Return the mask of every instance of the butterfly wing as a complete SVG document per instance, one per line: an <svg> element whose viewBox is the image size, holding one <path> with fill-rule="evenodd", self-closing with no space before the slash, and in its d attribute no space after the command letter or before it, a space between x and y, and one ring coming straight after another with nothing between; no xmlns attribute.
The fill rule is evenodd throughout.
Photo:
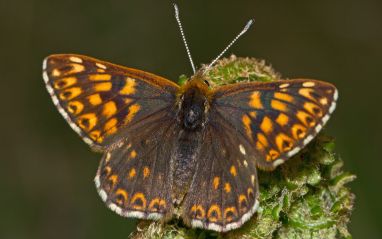
<svg viewBox="0 0 382 239"><path fill-rule="evenodd" d="M337 89L332 84L314 80L297 79L295 80L286 80L263 83L242 83L220 87L215 90L212 97L213 100L211 108L215 109L215 114L219 115L231 125L241 137L250 143L250 147L246 147L242 144L240 147L256 161L258 167L268 170L271 170L301 150L305 145L309 143L325 124L336 107L336 101L338 97Z"/></svg>
<svg viewBox="0 0 382 239"><path fill-rule="evenodd" d="M107 149L101 161L95 180L96 187L102 199L110 209L122 216L156 220L161 219L167 219L172 216L173 206L171 199L170 159L175 147L178 132L178 127L174 119L174 115L166 111L162 111L156 114L142 120L128 129L126 138L120 140ZM167 143L162 143L165 138Z"/></svg>
<svg viewBox="0 0 382 239"><path fill-rule="evenodd" d="M175 93L179 86L164 78L142 71L120 66L81 55L65 54L47 56L43 64L43 76L47 89L60 112L70 125L93 149L102 151L111 143L124 136L124 129L155 113L174 106L175 100Z"/></svg>
<svg viewBox="0 0 382 239"><path fill-rule="evenodd" d="M255 161L252 160L238 148L235 146L239 143L248 147L248 142L235 133L235 129L225 122L221 116L212 117L205 130L205 134L197 165L194 179L184 201L182 208L182 218L187 224L192 226L222 232L228 231L239 227L248 220L256 212L258 205L258 187L256 167Z"/></svg>

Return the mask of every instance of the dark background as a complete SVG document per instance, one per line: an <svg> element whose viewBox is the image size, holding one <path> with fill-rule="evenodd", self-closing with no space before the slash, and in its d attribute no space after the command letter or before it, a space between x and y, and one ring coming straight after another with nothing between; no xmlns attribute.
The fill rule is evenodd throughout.
<svg viewBox="0 0 382 239"><path fill-rule="evenodd" d="M169 1L147 0L134 1L122 0L104 1L0 0L0 112L1 140L0 193L0 238L126 238L134 226L134 220L121 218L106 208L97 194L93 180L101 155L93 153L70 128L54 107L43 83L41 71L43 57L53 53L78 53L153 72L173 80L183 73L190 75L191 71L173 14L173 7ZM381 182L382 158L380 154L382 126L381 88L382 84L382 0L372 0L270 1L195 0L191 1L178 1L184 26L196 64L209 63L241 29L249 18L256 17L255 26L226 54L263 58L286 77L310 77L334 83L339 88L340 96L338 107L326 131L337 138L337 150L343 157L346 169L357 174L358 178L351 186L357 195L356 206L350 227L354 238L382 238L382 197Z"/></svg>

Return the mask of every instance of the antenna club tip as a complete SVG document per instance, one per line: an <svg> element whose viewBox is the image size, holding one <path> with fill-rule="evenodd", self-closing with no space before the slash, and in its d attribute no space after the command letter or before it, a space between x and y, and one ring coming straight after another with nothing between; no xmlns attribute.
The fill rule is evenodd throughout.
<svg viewBox="0 0 382 239"><path fill-rule="evenodd" d="M253 25L255 21L254 17L253 19L250 19L247 23L245 27L246 29Z"/></svg>
<svg viewBox="0 0 382 239"><path fill-rule="evenodd" d="M250 19L246 24L242 32L242 34L248 30L254 23L254 19Z"/></svg>

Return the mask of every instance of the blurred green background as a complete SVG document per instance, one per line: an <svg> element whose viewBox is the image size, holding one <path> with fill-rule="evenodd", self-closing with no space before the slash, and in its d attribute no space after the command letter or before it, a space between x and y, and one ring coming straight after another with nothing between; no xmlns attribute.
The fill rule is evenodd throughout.
<svg viewBox="0 0 382 239"><path fill-rule="evenodd" d="M1 110L0 125L1 129L0 204L0 238L127 238L136 221L120 217L106 208L96 192L93 180L101 155L92 153L68 125L56 110L45 88L41 75L41 64L44 57L53 53L79 53L120 64L145 70L176 80L180 74L190 75L191 71L173 14L173 8L170 1L126 0L100 1L0 0L0 50ZM263 58L285 77L310 77L334 83L339 88L340 96L338 108L325 131L337 138L337 150L343 157L346 169L357 174L359 178L351 185L357 197L350 230L355 238L382 238L381 142L382 124L381 102L382 70L382 0L263 1L194 0L190 1L178 1L185 30L196 64L209 63L241 29L249 18L256 17L255 26L226 54Z"/></svg>

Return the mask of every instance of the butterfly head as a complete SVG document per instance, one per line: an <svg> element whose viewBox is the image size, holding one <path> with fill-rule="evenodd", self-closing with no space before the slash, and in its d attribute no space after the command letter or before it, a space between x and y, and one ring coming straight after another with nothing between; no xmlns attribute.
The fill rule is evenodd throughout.
<svg viewBox="0 0 382 239"><path fill-rule="evenodd" d="M178 121L185 130L200 130L204 127L207 120L207 115L209 108L209 94L210 90L208 81L205 80L202 74L196 74L188 80L186 84L182 86L179 92L178 97L179 112L178 113Z"/></svg>

